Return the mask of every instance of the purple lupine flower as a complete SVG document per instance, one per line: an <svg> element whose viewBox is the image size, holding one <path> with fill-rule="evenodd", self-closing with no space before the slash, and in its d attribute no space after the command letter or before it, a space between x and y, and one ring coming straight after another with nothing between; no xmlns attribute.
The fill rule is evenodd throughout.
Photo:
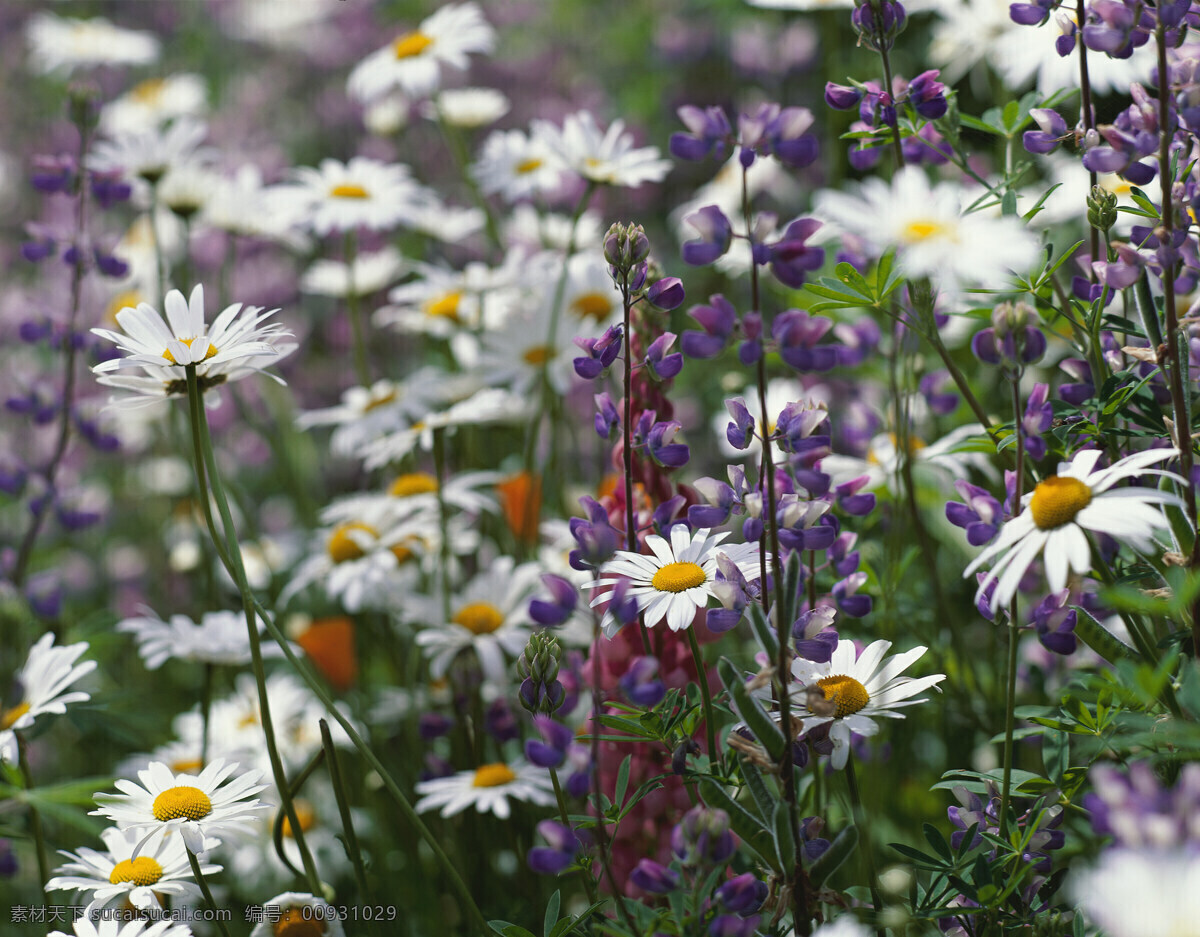
<svg viewBox="0 0 1200 937"><path fill-rule="evenodd" d="M782 107L767 126L767 151L784 165L792 169L798 169L809 165L815 161L820 150L817 137L808 133L814 119L811 111L803 107Z"/></svg>
<svg viewBox="0 0 1200 937"><path fill-rule="evenodd" d="M834 527L821 521L832 505L825 501L806 501L793 494L786 494L777 508L778 535L782 546L791 550L825 550L833 543L837 532Z"/></svg>
<svg viewBox="0 0 1200 937"><path fill-rule="evenodd" d="M860 552L854 549L858 535L850 530L839 535L829 549L828 556L834 570L838 575L844 577L855 571L858 567L860 560Z"/></svg>
<svg viewBox="0 0 1200 937"><path fill-rule="evenodd" d="M737 318L735 309L721 294L710 296L709 305L698 305L691 308L688 314L699 323L704 331L691 330L684 332L681 341L682 352L690 357L703 359L714 357L724 349L733 333Z"/></svg>
<svg viewBox="0 0 1200 937"><path fill-rule="evenodd" d="M824 821L821 817L812 816L804 818L800 821L800 829L803 851L809 860L815 860L831 847L831 842L821 836L824 829Z"/></svg>
<svg viewBox="0 0 1200 937"><path fill-rule="evenodd" d="M433 712L422 712L418 718L418 735L422 740L427 741L442 737L449 733L454 723L452 719L444 714Z"/></svg>
<svg viewBox="0 0 1200 937"><path fill-rule="evenodd" d="M718 575L711 587L714 595L721 604L722 608L709 610L706 617L706 626L712 633L724 633L731 630L739 624L748 606L757 599L759 590L748 582L735 563L731 561L726 553L719 551L716 555Z"/></svg>
<svg viewBox="0 0 1200 937"><path fill-rule="evenodd" d="M932 412L939 415L947 415L951 413L958 407L959 395L947 389L954 386L949 372L944 370L938 370L924 375L919 382L919 391L928 404Z"/></svg>
<svg viewBox="0 0 1200 937"><path fill-rule="evenodd" d="M1089 363L1082 359L1065 359L1059 363L1059 367L1075 380L1071 383L1060 385L1058 392L1060 399L1077 406L1092 398L1096 392Z"/></svg>
<svg viewBox="0 0 1200 937"><path fill-rule="evenodd" d="M982 832L995 832L998 828L997 818L1000 798L993 782L987 781L988 797L986 802L978 795L961 786L955 786L952 790L961 806L952 806L947 809L948 818L957 830L951 834L951 845L955 850L959 850L967 832L973 825L979 824L971 841L970 848L974 848L983 843Z"/></svg>
<svg viewBox="0 0 1200 937"><path fill-rule="evenodd" d="M933 166L944 165L953 155L953 148L937 130L933 123L924 123L916 133L903 139L901 144L906 163L918 164L922 163Z"/></svg>
<svg viewBox="0 0 1200 937"><path fill-rule="evenodd" d="M724 157L725 149L732 138L732 130L728 117L720 106L702 108L691 105L683 105L677 111L680 120L687 127L688 133L678 132L671 135L668 146L670 153L678 159L700 161L711 155L720 160Z"/></svg>
<svg viewBox="0 0 1200 937"><path fill-rule="evenodd" d="M123 179L123 174L121 170L98 171L92 169L89 173L90 190L98 206L103 210L107 210L115 204L129 200L132 193L132 185Z"/></svg>
<svg viewBox="0 0 1200 937"><path fill-rule="evenodd" d="M726 436L730 445L739 450L747 449L753 438L755 421L749 412L742 397L726 399L725 405L733 420L727 425Z"/></svg>
<svg viewBox="0 0 1200 937"><path fill-rule="evenodd" d="M621 418L616 406L608 392L605 391L594 396L597 412L594 418L594 429L601 438L607 440L611 438L621 424Z"/></svg>
<svg viewBox="0 0 1200 937"><path fill-rule="evenodd" d="M798 218L790 223L779 240L767 246L770 268L775 277L786 286L797 289L803 285L807 274L820 268L824 262L825 252L823 248L808 246L806 242L823 224L812 218Z"/></svg>
<svg viewBox="0 0 1200 937"><path fill-rule="evenodd" d="M1003 518L1000 502L986 490L959 478L954 484L963 502L947 502L945 510L946 518L954 525L966 530L968 542L973 546L981 546L991 541L996 535Z"/></svg>
<svg viewBox="0 0 1200 937"><path fill-rule="evenodd" d="M830 454L830 437L827 433L814 435L815 431L828 423L828 411L823 407L814 406L806 401L796 401L787 404L780 413L775 422L775 437L783 451L798 454L809 454L815 460Z"/></svg>
<svg viewBox="0 0 1200 937"><path fill-rule="evenodd" d="M824 99L827 105L836 110L848 110L858 105L864 94L864 89L836 84L832 82L827 82L824 93Z"/></svg>
<svg viewBox="0 0 1200 937"><path fill-rule="evenodd" d="M567 747L574 739L574 733L569 727L544 714L533 715L533 721L541 739L527 739L524 748L526 758L532 763L540 767L557 768L566 761Z"/></svg>
<svg viewBox="0 0 1200 937"><path fill-rule="evenodd" d="M832 320L821 316L811 316L803 309L789 309L778 315L772 324L772 335L777 343L781 357L789 366L801 371L828 371L837 364L836 346L817 344L833 325Z"/></svg>
<svg viewBox="0 0 1200 937"><path fill-rule="evenodd" d="M934 69L923 72L908 83L908 100L918 115L927 120L936 120L946 113L948 106L945 96L945 85L938 80L940 70Z"/></svg>
<svg viewBox="0 0 1200 937"><path fill-rule="evenodd" d="M645 295L646 300L660 310L668 311L676 308L682 304L687 297L681 280L677 277L663 277L654 282L647 291Z"/></svg>
<svg viewBox="0 0 1200 937"><path fill-rule="evenodd" d="M683 220L700 234L698 238L684 243L682 249L682 257L686 264L696 266L704 266L712 263L724 254L728 250L732 240L732 227L729 220L717 205L709 205L687 215Z"/></svg>
<svg viewBox="0 0 1200 937"><path fill-rule="evenodd" d="M1013 303L1004 302L997 305L993 310L992 327L982 330L973 337L971 345L973 353L984 363L1011 368L1016 368L1040 360L1046 349L1046 338L1039 327L1040 323L1034 310L1023 302Z"/></svg>
<svg viewBox="0 0 1200 937"><path fill-rule="evenodd" d="M688 522L693 528L715 528L725 523L739 503L732 487L724 482L710 477L703 477L693 482L692 487L709 503L689 505L687 516ZM1196 340L1199 348L1200 340Z"/></svg>
<svg viewBox="0 0 1200 937"><path fill-rule="evenodd" d="M648 655L632 658L625 673L617 682L626 697L633 704L645 707L653 707L664 698L666 691L665 684L659 676L659 660L653 656Z"/></svg>
<svg viewBox="0 0 1200 937"><path fill-rule="evenodd" d="M681 467L687 463L690 457L689 447L685 444L672 442L682 426L678 421L663 421L654 423L644 437L647 451L653 461L660 467L673 469Z"/></svg>
<svg viewBox="0 0 1200 937"><path fill-rule="evenodd" d="M865 516L873 511L876 505L876 496L873 492L859 493L871 480L870 475L862 475L834 487L834 493L838 507L845 512L853 516Z"/></svg>
<svg viewBox="0 0 1200 937"><path fill-rule="evenodd" d="M1134 285L1141 277L1146 262L1139 252L1126 243L1116 241L1111 245L1118 258L1112 262L1092 261L1092 268L1096 275L1098 282L1109 287L1113 290L1121 290Z"/></svg>
<svg viewBox="0 0 1200 937"><path fill-rule="evenodd" d="M521 733L514 712L506 700L502 696L489 704L484 716L484 729L501 745L519 737ZM562 695L562 686L555 680L547 695L552 699L556 697L558 702L555 706L561 705Z"/></svg>
<svg viewBox="0 0 1200 937"><path fill-rule="evenodd" d="M1200 764L1193 762L1183 765L1173 786L1165 789L1148 762L1134 761L1124 771L1109 764L1098 763L1088 771L1093 790L1084 796L1083 805L1091 814L1092 827L1098 835L1112 836L1116 847L1144 850L1166 850L1184 847L1193 848L1200 839Z"/></svg>
<svg viewBox="0 0 1200 937"><path fill-rule="evenodd" d="M756 914L745 917L735 914L722 914L715 917L708 926L708 937L754 937L759 933L760 915Z"/></svg>
<svg viewBox="0 0 1200 937"><path fill-rule="evenodd" d="M538 823L536 827L537 832L549 845L532 848L528 853L527 861L531 869L537 874L550 875L558 875L571 865L581 846L578 836L571 828L557 821L548 819Z"/></svg>
<svg viewBox="0 0 1200 937"><path fill-rule="evenodd" d="M656 533L669 540L671 527L680 524L692 528L690 522L678 517L679 512L688 500L682 495L676 495L656 507L652 515L652 525Z"/></svg>
<svg viewBox="0 0 1200 937"><path fill-rule="evenodd" d="M1037 383L1030 394L1021 426L1026 452L1036 461L1045 457L1047 449L1042 434L1049 430L1053 422L1053 409L1047 399L1049 387L1043 383Z"/></svg>
<svg viewBox="0 0 1200 937"><path fill-rule="evenodd" d="M1033 26L1040 26L1046 22L1054 5L1053 0L1041 0L1035 3L1010 3L1010 19L1018 25Z"/></svg>
<svg viewBox="0 0 1200 937"><path fill-rule="evenodd" d="M741 325L744 339L738 346L738 360L746 367L750 367L756 364L763 354L762 341L762 321L761 314L755 311L750 311L743 316Z"/></svg>
<svg viewBox="0 0 1200 937"><path fill-rule="evenodd" d="M893 0L856 0L856 5L851 17L851 23L859 37L860 44L876 52L892 48L895 37L906 27L906 13L902 4Z"/></svg>
<svg viewBox="0 0 1200 937"><path fill-rule="evenodd" d="M684 867L711 867L725 865L736 853L736 841L730 829L729 815L721 809L697 805L688 811L672 831L670 840L672 852Z"/></svg>
<svg viewBox="0 0 1200 937"><path fill-rule="evenodd" d="M884 141L880 138L869 138L863 137L853 141L847 151L847 156L850 166L857 171L864 172L873 168L879 161L882 155ZM856 133L871 132L874 128L872 124L860 120L851 124L849 131Z"/></svg>
<svg viewBox="0 0 1200 937"><path fill-rule="evenodd" d="M1134 32L1139 23L1140 3L1137 7L1115 0L1093 0L1088 6L1088 22L1082 26L1082 35L1084 43L1089 50L1106 53L1116 58L1126 58L1132 53Z"/></svg>
<svg viewBox="0 0 1200 937"><path fill-rule="evenodd" d="M529 615L539 625L550 627L563 624L575 610L578 598L577 592L573 584L562 576L546 572L541 578L543 585L549 590L551 597L549 601L538 598L531 599L529 606Z"/></svg>
<svg viewBox="0 0 1200 937"><path fill-rule="evenodd" d="M857 594L857 590L865 585L868 578L866 572L855 572L835 584L832 590L838 609L852 617L861 618L870 613L873 604L871 597Z"/></svg>
<svg viewBox="0 0 1200 937"><path fill-rule="evenodd" d="M607 512L603 506L589 496L584 496L579 500L589 518L571 518L569 522L569 530L578 545L577 549L569 552L569 563L572 568L583 571L597 569L615 554L619 540L618 533L609 523Z"/></svg>
<svg viewBox="0 0 1200 937"><path fill-rule="evenodd" d="M49 194L69 192L74 182L76 171L76 163L72 157L65 155L59 156L35 155L32 159L33 168L30 177L31 183L36 190Z"/></svg>
<svg viewBox="0 0 1200 937"><path fill-rule="evenodd" d="M629 879L631 883L640 889L651 894L667 894L677 889L680 885L680 877L679 873L648 858L641 858L631 873Z"/></svg>
<svg viewBox="0 0 1200 937"><path fill-rule="evenodd" d="M806 611L793 623L791 631L795 644L796 652L800 657L818 663L828 663L839 640L839 634L833 626L837 612L833 606L819 605Z"/></svg>
<svg viewBox="0 0 1200 937"><path fill-rule="evenodd" d="M665 354L676 339L676 334L668 331L663 333L656 338L648 348L643 362L655 379L660 381L675 377L682 370L683 358L682 353Z"/></svg>
<svg viewBox="0 0 1200 937"><path fill-rule="evenodd" d="M1032 610L1032 620L1035 625L1040 643L1049 650L1057 654L1068 655L1074 652L1077 646L1077 641L1074 631L1077 621L1077 612L1068 606L1069 590L1064 589L1048 596Z"/></svg>
<svg viewBox="0 0 1200 937"><path fill-rule="evenodd" d="M587 338L577 337L572 340L587 353L587 357L575 358L573 362L575 371L582 379L589 380L598 377L615 361L621 350L623 343L623 325L611 325L600 338Z"/></svg>
<svg viewBox="0 0 1200 937"><path fill-rule="evenodd" d="M758 879L753 873L748 872L726 880L715 892L716 900L729 912L743 915L751 913L759 909L769 893L769 889L765 882Z"/></svg>
<svg viewBox="0 0 1200 937"><path fill-rule="evenodd" d="M1030 115L1038 126L1038 130L1025 131L1022 138L1023 145L1028 152L1045 155L1055 151L1070 134L1066 121L1057 111L1049 108L1035 108L1030 110Z"/></svg>

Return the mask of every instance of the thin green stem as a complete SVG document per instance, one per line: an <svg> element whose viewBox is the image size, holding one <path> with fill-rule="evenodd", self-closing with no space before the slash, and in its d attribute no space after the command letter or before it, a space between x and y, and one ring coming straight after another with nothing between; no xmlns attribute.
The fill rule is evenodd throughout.
<svg viewBox="0 0 1200 937"><path fill-rule="evenodd" d="M208 761L210 716L215 670L215 665L207 661L204 665L201 699L202 733L200 757L201 767L207 766Z"/></svg>
<svg viewBox="0 0 1200 937"><path fill-rule="evenodd" d="M560 817L560 821L567 829L572 829L565 797L556 768L549 769ZM589 870L581 869L582 877L586 893L590 904L594 904L598 901L593 878Z"/></svg>
<svg viewBox="0 0 1200 937"><path fill-rule="evenodd" d="M444 428L433 429L433 449L436 483L436 494L440 529L439 558L437 581L438 592L442 605L443 620L448 623L451 619L449 578L450 566L450 545L449 514L444 492L446 466Z"/></svg>
<svg viewBox="0 0 1200 937"><path fill-rule="evenodd" d="M893 95L893 86L890 62L886 42L882 42L879 47L879 51L884 75L884 91L889 95ZM902 169L906 166L902 145L898 118L892 129L892 139L897 171Z"/></svg>
<svg viewBox="0 0 1200 937"><path fill-rule="evenodd" d="M701 692L706 731L706 738L710 763L718 766L719 771L723 775L725 770L723 755L717 746L716 729L707 672L695 632L695 627L687 627L687 632L691 651L697 672L697 679Z"/></svg>
<svg viewBox="0 0 1200 937"><path fill-rule="evenodd" d="M873 906L877 915L881 912L883 907L878 885L878 879L875 865L868 821L863 805L854 765L854 759L852 755L847 760L845 771L855 824L858 829L862 852L867 867L869 889ZM878 937L884 937L885 930L877 924L875 930Z"/></svg>
<svg viewBox="0 0 1200 937"><path fill-rule="evenodd" d="M465 143L455 128L447 122L439 107L436 111L436 122L458 171L468 189L472 199L484 214L486 234L493 247L499 250L504 248L493 206L484 196L468 168L469 158Z"/></svg>
<svg viewBox="0 0 1200 937"><path fill-rule="evenodd" d="M622 423L624 488L626 523L626 550L632 553L638 553L636 513L634 502L632 427L632 379L631 340L631 313L632 309L627 270L622 275L621 287L623 307L624 339L625 343L623 359L623 419ZM652 652L643 614L639 608L638 625L645 656L651 656Z"/></svg>
<svg viewBox="0 0 1200 937"><path fill-rule="evenodd" d="M201 449L195 453L196 461L205 463L209 491L200 491L200 498L207 500L210 491L216 502L226 540L227 568L240 593L248 632L252 668L258 693L261 722L274 781L279 793L284 812L289 819L312 894L321 894L320 880L292 801L286 773L277 747L271 714L254 602L243 564L233 519L219 474L194 364L186 367L187 389L193 417L198 424L198 433L194 432L194 439L199 439ZM217 537L215 528L209 528L215 542Z"/></svg>
<svg viewBox="0 0 1200 937"><path fill-rule="evenodd" d="M1015 722L1017 655L1020 634L1018 624L1018 603L1015 591L1008 610L1009 619L1005 703L1005 731L1003 755L1003 771L1000 808L998 820L998 833L1002 838L1006 835L1012 772ZM1021 425L1020 381L1021 373L1007 375L1010 382L1016 444L1016 472L1013 505L1020 505L1023 495L1025 446Z"/></svg>
<svg viewBox="0 0 1200 937"><path fill-rule="evenodd" d="M193 874L207 904L214 913L213 919L223 937L231 937L220 909L215 900L195 854L189 849L186 850Z"/></svg>
<svg viewBox="0 0 1200 937"><path fill-rule="evenodd" d="M325 760L334 792L342 825L346 850L351 860L360 898L364 904L370 901L364 864L357 836L352 821L348 800L337 754L327 721L322 718L319 723ZM372 933L377 933L377 922L373 920L367 924Z"/></svg>
<svg viewBox="0 0 1200 937"><path fill-rule="evenodd" d="M34 840L40 882L43 893L46 882L50 879L48 860L44 835L40 812L33 803L28 803L31 833ZM21 734L16 733L18 753L18 763L26 792L33 789L34 783L26 752L26 743Z"/></svg>
<svg viewBox="0 0 1200 937"><path fill-rule="evenodd" d="M289 823L289 829L294 839L295 830L282 810L276 813L273 825L272 834L274 848L279 859L297 878L305 878L305 873L295 868L287 855L283 845L284 832L283 827L285 820ZM325 753L323 749L319 749L310 759L308 763L295 778L290 781L289 795L294 801L307 780L323 761Z"/></svg>

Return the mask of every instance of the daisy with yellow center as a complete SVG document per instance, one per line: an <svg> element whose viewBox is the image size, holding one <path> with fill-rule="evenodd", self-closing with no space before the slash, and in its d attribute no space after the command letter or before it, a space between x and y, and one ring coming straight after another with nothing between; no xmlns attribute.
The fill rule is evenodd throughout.
<svg viewBox="0 0 1200 937"><path fill-rule="evenodd" d="M840 640L828 663L817 663L801 658L794 660L791 671L799 686L790 692L797 708L792 711L801 718L804 732L829 723L829 736L834 746L830 761L835 770L844 768L849 755L851 735L872 736L878 732L878 726L872 717L904 718L899 709L926 701L912 698L946 679L943 673L913 679L901 675L926 652L925 646L884 658L892 642L880 640L868 645L858 656L853 640Z"/></svg>
<svg viewBox="0 0 1200 937"><path fill-rule="evenodd" d="M21 693L9 707L0 706L0 762L14 764L18 761L17 731L29 729L39 715L65 713L67 704L86 701L90 698L88 693L80 691L64 692L74 683L96 667L95 661L75 662L89 649L86 642L56 647L54 633L47 633L40 638L30 650L27 660L13 681Z"/></svg>
<svg viewBox="0 0 1200 937"><path fill-rule="evenodd" d="M263 918L250 933L250 937L344 937L344 928L336 909L323 900L308 893L289 893L278 895L265 902Z"/></svg>
<svg viewBox="0 0 1200 937"><path fill-rule="evenodd" d="M473 805L478 813L492 813L501 819L507 819L511 812L509 798L542 806L555 803L548 770L532 765L522 759L511 763L496 762L482 765L473 770L462 771L450 776L417 783L416 791L422 797L415 805L418 813L438 809L443 817L450 817Z"/></svg>
<svg viewBox="0 0 1200 937"><path fill-rule="evenodd" d="M82 847L75 853L60 851L69 861L60 866L46 885L47 891L70 890L91 894L91 899L84 912L87 916L113 902L125 902L140 910L160 909L165 898L184 899L200 897L200 890L195 882L184 844L180 837L168 835L164 829L156 831L141 843L140 853L134 854L143 836L139 830L122 830L112 826L99 834L105 845L105 852ZM201 862L202 875L210 875L221 871L222 866Z"/></svg>
<svg viewBox="0 0 1200 937"><path fill-rule="evenodd" d="M644 613L646 627L652 627L665 620L670 630L677 631L690 627L698 610L706 607L710 598L714 598L713 584L717 581L718 556L724 553L748 581L758 580L760 568L758 548L752 544L734 544L718 548L729 532L711 533L707 527L691 533L686 524L677 524L669 531L670 541L656 535L649 535L645 542L652 555L620 551L600 569L601 577L588 587L607 590L592 598L593 607L610 600L614 588L623 578L629 581L628 595L636 599L640 611ZM610 636L619 626L606 609L602 626Z"/></svg>
<svg viewBox="0 0 1200 937"><path fill-rule="evenodd" d="M1183 505L1178 495L1154 488L1132 486L1116 487L1120 481L1146 475L1163 476L1183 485L1181 477L1150 466L1179 456L1177 449L1158 448L1132 454L1101 470L1095 467L1102 454L1099 450L1082 450L1069 463L1060 463L1057 474L1044 479L1022 499L1023 511L1004 525L997 538L980 553L964 572L965 577L992 560L992 568L982 582L976 597L977 603L991 584L996 586L989 605L993 612L1011 601L1026 570L1042 555L1050 593L1065 589L1069 573L1086 574L1093 564L1087 532L1104 533L1142 553L1153 551L1156 531L1170 526L1161 508L1162 504Z"/></svg>
<svg viewBox="0 0 1200 937"><path fill-rule="evenodd" d="M219 759L212 762L197 775L177 774L162 762L152 762L147 769L137 773L142 785L124 779L115 782L121 794L96 793L96 799L102 806L91 813L112 819L123 830L140 831L144 835L133 849L131 858L137 858L157 831L178 831L187 850L199 854L212 846L214 837L243 834L253 828L268 807L252 796L266 787L258 782L262 772L254 769L231 779L240 766Z"/></svg>
<svg viewBox="0 0 1200 937"><path fill-rule="evenodd" d="M296 226L307 229L320 236L363 228L379 231L390 230L400 225L412 226L435 203L433 195L414 181L407 166L395 163L386 163L366 157L354 157L345 163L332 159L323 159L317 168L299 167L292 172L293 183L273 188L280 207Z"/></svg>

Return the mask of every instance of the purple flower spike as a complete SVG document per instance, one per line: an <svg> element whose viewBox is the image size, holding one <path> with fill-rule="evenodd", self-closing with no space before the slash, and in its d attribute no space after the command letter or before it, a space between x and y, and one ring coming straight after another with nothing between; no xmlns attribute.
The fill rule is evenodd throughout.
<svg viewBox="0 0 1200 937"><path fill-rule="evenodd" d="M684 221L697 231L699 238L685 242L682 248L682 256L685 263L695 266L704 266L712 263L727 252L732 240L732 226L728 219L718 206L712 205L702 208L684 217Z"/></svg>
<svg viewBox="0 0 1200 937"><path fill-rule="evenodd" d="M966 530L968 542L973 546L981 546L991 541L995 536L1003 516L1000 502L985 489L960 479L955 482L955 486L964 502L948 502L945 509L947 519L954 525Z"/></svg>
<svg viewBox="0 0 1200 937"><path fill-rule="evenodd" d="M681 370L683 363L683 357L681 353L665 354L672 345L677 337L673 332L664 332L648 347L644 363L656 380L662 381L675 377Z"/></svg>
<svg viewBox="0 0 1200 937"><path fill-rule="evenodd" d="M734 421L727 425L726 435L728 442L736 449L743 450L749 447L752 440L755 423L745 404L744 398L738 397L726 400L725 405Z"/></svg>
<svg viewBox="0 0 1200 937"><path fill-rule="evenodd" d="M720 809L699 805L689 810L674 828L671 835L671 847L674 854L684 867L711 867L724 865L732 858L736 850L736 842L730 828L729 814Z"/></svg>
<svg viewBox="0 0 1200 937"><path fill-rule="evenodd" d="M648 858L642 858L630 874L630 882L642 890L651 894L667 894L677 889L680 884L680 877L678 873Z"/></svg>
<svg viewBox="0 0 1200 937"><path fill-rule="evenodd" d="M1048 384L1038 383L1030 394L1021 426L1026 451L1031 458L1039 460L1045 457L1048 448L1041 435L1049 430L1053 422L1053 409L1048 400Z"/></svg>
<svg viewBox="0 0 1200 937"><path fill-rule="evenodd" d="M594 400L597 407L597 411L594 421L594 429L600 437L606 440L610 439L621 423L621 419L616 407L609 393L606 391L594 396Z"/></svg>
<svg viewBox="0 0 1200 937"><path fill-rule="evenodd" d="M700 324L704 331L689 330L683 334L681 342L682 351L689 357L703 359L715 357L725 348L733 332L737 317L734 307L721 294L710 296L709 305L699 305L692 307L688 314Z"/></svg>
<svg viewBox="0 0 1200 937"><path fill-rule="evenodd" d="M715 106L702 109L692 105L683 105L676 113L689 132L672 134L669 143L669 152L678 159L698 161L713 155L720 160L724 155L725 149L732 137L732 129L728 118L722 108Z"/></svg>

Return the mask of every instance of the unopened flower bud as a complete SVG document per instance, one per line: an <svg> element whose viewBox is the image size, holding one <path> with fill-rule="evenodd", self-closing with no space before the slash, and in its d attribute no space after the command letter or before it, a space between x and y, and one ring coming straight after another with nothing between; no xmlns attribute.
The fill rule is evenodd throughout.
<svg viewBox="0 0 1200 937"><path fill-rule="evenodd" d="M1087 200L1087 215L1090 226L1102 231L1108 231L1115 223L1117 216L1117 207L1118 197L1113 193L1109 192L1098 186L1093 186Z"/></svg>

